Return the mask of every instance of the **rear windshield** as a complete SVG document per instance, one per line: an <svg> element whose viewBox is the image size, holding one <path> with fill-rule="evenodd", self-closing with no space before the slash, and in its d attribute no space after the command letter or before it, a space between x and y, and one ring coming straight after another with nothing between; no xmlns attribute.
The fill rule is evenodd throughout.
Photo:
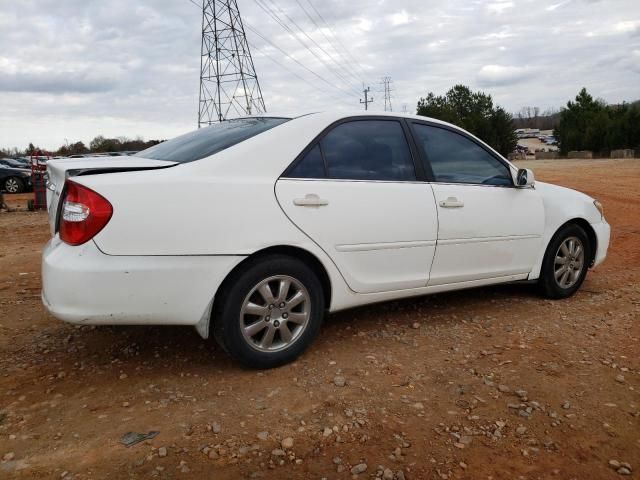
<svg viewBox="0 0 640 480"><path fill-rule="evenodd" d="M201 159L210 156L244 141L290 120L287 118L262 117L258 118L247 118L227 120L183 135L159 144L137 153L136 156L152 159L185 163Z"/></svg>

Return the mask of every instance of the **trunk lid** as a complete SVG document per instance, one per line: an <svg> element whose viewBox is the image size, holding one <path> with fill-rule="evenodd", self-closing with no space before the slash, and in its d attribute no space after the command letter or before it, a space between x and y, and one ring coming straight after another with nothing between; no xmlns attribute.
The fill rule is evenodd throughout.
<svg viewBox="0 0 640 480"><path fill-rule="evenodd" d="M47 162L47 208L51 234L55 235L60 200L66 179L75 176L98 174L105 174L117 172L134 171L163 168L174 166L177 162L148 159L135 156L124 156L120 157L91 157L68 159L51 160Z"/></svg>

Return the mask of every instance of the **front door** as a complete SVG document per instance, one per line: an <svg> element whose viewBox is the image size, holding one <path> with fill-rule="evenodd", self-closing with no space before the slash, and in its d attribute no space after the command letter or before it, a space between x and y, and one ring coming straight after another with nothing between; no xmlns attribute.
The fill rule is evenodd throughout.
<svg viewBox="0 0 640 480"><path fill-rule="evenodd" d="M540 251L544 226L544 209L541 197L534 188L521 189L514 187L510 166L472 138L448 128L416 122L412 126L415 138L433 177L432 185L438 213L439 227L436 253L430 276L429 286L522 275L530 272Z"/></svg>
<svg viewBox="0 0 640 480"><path fill-rule="evenodd" d="M276 192L279 203L289 218L330 256L353 291L360 293L371 293L414 288L426 286L435 250L437 235L437 214L430 185L417 182L412 152L407 141L407 130L399 120L387 119L352 119L336 125L317 142L309 146L301 157L277 183Z"/></svg>

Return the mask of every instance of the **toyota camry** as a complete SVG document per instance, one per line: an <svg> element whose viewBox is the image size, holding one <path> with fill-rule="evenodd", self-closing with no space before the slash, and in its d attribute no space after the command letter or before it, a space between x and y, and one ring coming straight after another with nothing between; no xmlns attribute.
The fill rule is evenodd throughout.
<svg viewBox="0 0 640 480"><path fill-rule="evenodd" d="M517 168L481 140L453 125L420 116L358 112L353 114L318 113L296 117L250 117L225 121L164 142L130 157L66 159L48 161L49 211L52 237L43 254L43 302L55 317L78 324L193 325L204 339L212 335L230 356L249 367L268 368L287 363L302 353L318 334L325 314L369 303L508 282L524 281L537 284L542 295L555 300L570 297L580 288L589 269L604 260L611 235L600 202L580 192L536 181L531 170Z"/></svg>

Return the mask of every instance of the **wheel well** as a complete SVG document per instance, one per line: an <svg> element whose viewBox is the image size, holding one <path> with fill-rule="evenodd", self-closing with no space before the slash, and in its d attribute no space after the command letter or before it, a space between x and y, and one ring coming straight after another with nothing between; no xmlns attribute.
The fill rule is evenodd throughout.
<svg viewBox="0 0 640 480"><path fill-rule="evenodd" d="M588 265L592 266L595 260L597 247L597 237L595 232L593 228L587 220L580 218L576 218L567 222L561 226L558 230L559 230L566 225L573 224L580 226L584 230L588 237L590 245L590 257L588 260Z"/></svg>
<svg viewBox="0 0 640 480"><path fill-rule="evenodd" d="M283 245L270 247L264 249L253 253L237 265L227 276L219 288L218 292L222 291L223 288L229 279L232 278L237 271L245 267L248 262L252 262L261 257L273 254L277 254L286 255L297 259L301 261L311 268L318 277L322 286L325 303L325 307L329 308L331 300L331 284L329 276L325 268L315 255L301 248ZM218 302L218 293L216 293L215 302Z"/></svg>

